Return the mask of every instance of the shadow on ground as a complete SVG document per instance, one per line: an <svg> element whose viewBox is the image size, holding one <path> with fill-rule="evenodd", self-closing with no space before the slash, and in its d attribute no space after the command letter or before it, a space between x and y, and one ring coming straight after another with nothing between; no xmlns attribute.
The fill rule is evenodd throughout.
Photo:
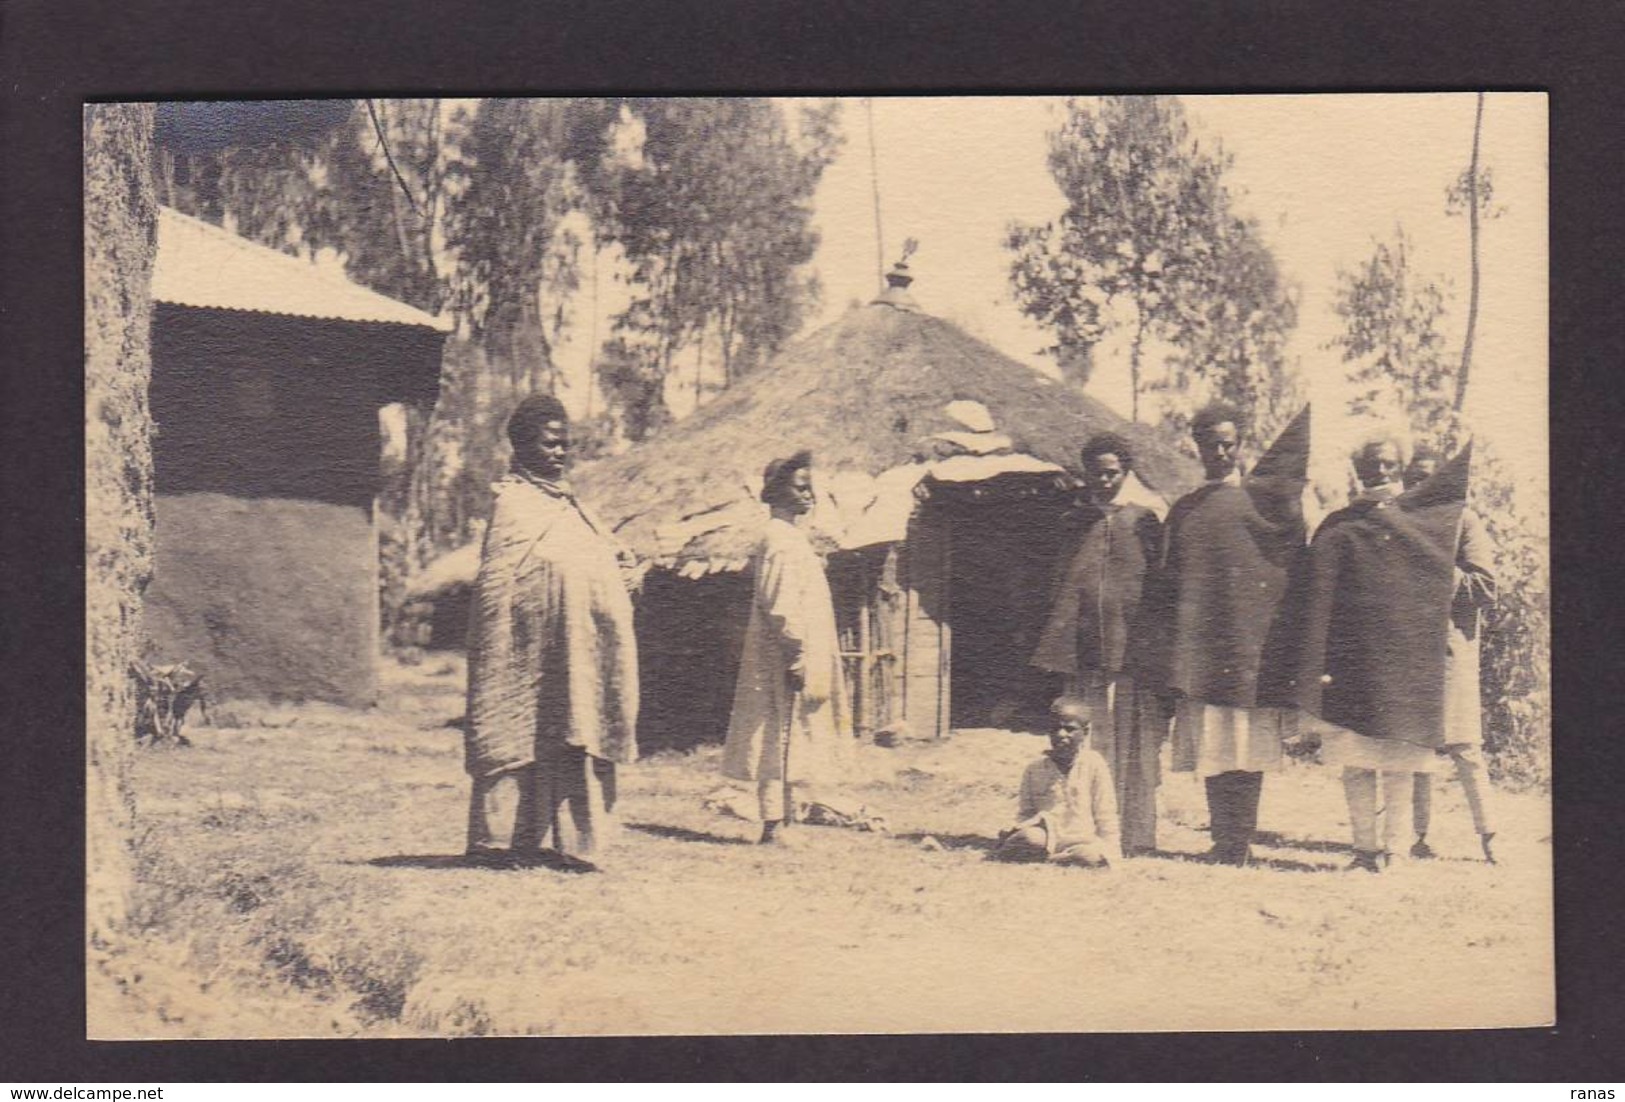
<svg viewBox="0 0 1625 1102"><path fill-rule="evenodd" d="M1340 866L1299 861L1282 857L1262 856L1255 851L1245 867L1264 868L1277 871L1322 873L1334 871ZM1207 852L1190 852L1154 849L1140 851L1135 859L1163 860L1180 863L1210 865L1216 867L1227 867Z"/></svg>
<svg viewBox="0 0 1625 1102"><path fill-rule="evenodd" d="M541 869L578 874L599 871L597 866L588 861L551 851L539 851L528 853L495 852L481 855L455 854L402 854L372 858L364 862L372 867L438 870L451 869L482 869L500 871L514 871L532 869Z"/></svg>
<svg viewBox="0 0 1625 1102"><path fill-rule="evenodd" d="M677 841L713 845L746 846L755 845L750 840L734 836L714 834L673 825L637 822L627 822L626 828L636 832Z"/></svg>
<svg viewBox="0 0 1625 1102"><path fill-rule="evenodd" d="M1280 848L1301 850L1309 852L1344 854L1352 853L1352 845L1346 842L1300 839L1288 837L1274 831L1257 831L1254 835L1254 844Z"/></svg>
<svg viewBox="0 0 1625 1102"><path fill-rule="evenodd" d="M933 839L945 849L950 850L967 849L990 852L996 847L996 839L977 834L959 834L917 831L890 835L896 840L918 845L928 839Z"/></svg>

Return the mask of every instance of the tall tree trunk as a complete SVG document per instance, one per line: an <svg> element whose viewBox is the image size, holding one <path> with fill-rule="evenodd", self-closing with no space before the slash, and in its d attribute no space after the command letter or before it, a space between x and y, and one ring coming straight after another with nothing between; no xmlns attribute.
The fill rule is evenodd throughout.
<svg viewBox="0 0 1625 1102"><path fill-rule="evenodd" d="M426 282L425 295L425 309L437 314L442 306L442 293L435 248L435 232L444 177L442 151L441 100L429 100L427 151L428 162L425 171L425 211L422 230L423 262Z"/></svg>
<svg viewBox="0 0 1625 1102"><path fill-rule="evenodd" d="M1467 197L1470 246L1470 286L1468 311L1461 363L1458 371L1454 408L1458 413L1463 409L1469 380L1480 294L1480 270L1479 253L1480 219L1478 186L1479 176L1480 144L1485 94L1480 92L1477 97L1471 158L1468 173Z"/></svg>
<svg viewBox="0 0 1625 1102"><path fill-rule="evenodd" d="M397 178L397 165L390 147L391 142L389 121L384 105L388 101L379 101L377 109L378 132L375 136L385 157L388 178L385 182L390 198L390 213L399 255L409 263L413 253L405 222L405 213L402 208L402 177Z"/></svg>
<svg viewBox="0 0 1625 1102"><path fill-rule="evenodd" d="M1137 303L1135 329L1131 350L1130 368L1131 372L1131 422L1139 423L1139 403L1142 348L1146 326L1144 309Z"/></svg>
<svg viewBox="0 0 1625 1102"><path fill-rule="evenodd" d="M600 305L599 264L600 260L595 229L591 244L591 289L590 298L588 350L585 390L586 394L585 409L585 420L591 422L593 415L593 399L597 381L595 367L600 351L598 341Z"/></svg>
<svg viewBox="0 0 1625 1102"><path fill-rule="evenodd" d="M92 945L107 943L121 928L133 875L134 796L129 777L133 748L135 712L130 667L143 647L142 594L151 576L153 528L151 425L148 396L151 373L151 274L156 252L157 206L152 166L154 110L151 104L105 104L86 107L84 132L86 361L86 610L87 650L86 931Z"/></svg>
<svg viewBox="0 0 1625 1102"><path fill-rule="evenodd" d="M703 315L695 343L696 358L695 371L695 396L694 407L697 411L703 401L704 339L709 323L707 318Z"/></svg>
<svg viewBox="0 0 1625 1102"><path fill-rule="evenodd" d="M736 321L736 311L737 285L729 286L733 282L724 277L722 290L717 304L716 313L722 374L722 389L728 389L734 380L733 334ZM719 242L712 246L713 262L719 272L726 272L728 267L725 250ZM740 280L751 276L736 271L734 278Z"/></svg>

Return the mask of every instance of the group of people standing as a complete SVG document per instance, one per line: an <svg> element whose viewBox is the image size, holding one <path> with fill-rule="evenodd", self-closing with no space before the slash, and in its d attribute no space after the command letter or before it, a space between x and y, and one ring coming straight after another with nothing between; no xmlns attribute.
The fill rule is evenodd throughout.
<svg viewBox="0 0 1625 1102"><path fill-rule="evenodd" d="M1431 856L1426 839L1431 773L1452 764L1465 787L1487 859L1494 859L1479 729L1477 630L1495 590L1481 527L1465 509L1466 456L1435 472L1391 437L1368 440L1353 457L1363 492L1308 537L1302 507L1308 452L1307 409L1249 471L1241 468L1242 418L1227 406L1208 406L1191 424L1207 483L1177 501L1164 523L1151 508L1122 499L1135 459L1124 437L1101 433L1081 449L1089 516L1055 588L1052 611L1032 661L1064 681L1050 751L1023 775L1016 825L1000 834L994 856L1099 865L1155 850L1160 757L1169 742L1171 768L1205 778L1214 862L1242 865L1250 860L1264 778L1293 738L1319 739L1325 760L1343 765L1357 868L1379 872L1414 834L1410 856ZM638 679L631 599L637 563L575 496L566 478L569 419L554 397L527 397L508 421L513 471L497 483L471 610L466 762L472 781L467 850L473 860L505 863L534 850L587 858L607 828L616 793L615 766L635 761ZM723 760L725 776L754 786L763 844L785 844L799 802L845 775L854 740L832 603L822 563L797 520L814 507L812 456L803 451L767 465L760 495L771 513L753 563L753 597Z"/></svg>
<svg viewBox="0 0 1625 1102"><path fill-rule="evenodd" d="M1303 510L1310 424L1306 409L1249 471L1240 466L1242 419L1228 406L1200 410L1190 426L1207 481L1175 503L1164 524L1149 507L1118 500L1134 458L1126 439L1105 433L1088 441L1081 455L1092 511L1075 554L1065 570L1033 662L1067 681L1058 709L1060 761L1088 761L1064 735L1067 718L1080 715L1113 783L1089 808L1062 787L1046 820L1065 835L1067 814L1095 823L1116 817L1122 854L1155 850L1160 752L1166 740L1172 770L1197 773L1205 782L1214 862L1243 866L1251 860L1264 777L1280 765L1289 742L1317 746L1324 762L1342 766L1356 868L1377 873L1397 857L1428 858L1432 774L1452 766L1464 787L1486 860L1495 861L1478 700L1480 619L1496 598L1491 556L1480 521L1465 508L1467 453L1440 470L1439 456L1420 452L1407 461L1402 441L1386 433L1364 440L1351 458L1361 489L1349 505L1326 517L1309 541ZM1005 832L1001 846L1015 856L1036 855L1031 825ZM1044 854L1068 853L1051 842Z"/></svg>

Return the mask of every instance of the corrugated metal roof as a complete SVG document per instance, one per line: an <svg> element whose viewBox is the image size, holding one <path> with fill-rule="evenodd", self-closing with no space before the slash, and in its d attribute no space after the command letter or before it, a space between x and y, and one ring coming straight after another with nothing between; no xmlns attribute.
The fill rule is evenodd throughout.
<svg viewBox="0 0 1625 1102"><path fill-rule="evenodd" d="M159 208L158 245L152 285L154 300L175 305L348 321L418 326L449 334L451 322L355 284L344 277L321 270L309 262L266 247L168 207Z"/></svg>

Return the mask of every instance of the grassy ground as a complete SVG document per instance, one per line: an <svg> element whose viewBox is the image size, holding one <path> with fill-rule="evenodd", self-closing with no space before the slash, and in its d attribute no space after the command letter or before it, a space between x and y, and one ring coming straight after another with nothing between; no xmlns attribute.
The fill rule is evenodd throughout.
<svg viewBox="0 0 1625 1102"><path fill-rule="evenodd" d="M1502 866L1483 865L1457 786L1438 786L1432 841L1442 857L1376 875L1345 873L1347 823L1335 770L1300 764L1265 782L1259 867L1220 869L1180 858L1207 849L1201 785L1186 774L1164 777L1159 856L1121 863L1109 872L987 863L988 838L1011 814L1019 771L1045 744L1029 734L966 730L941 743L865 749L852 793L891 822L891 836L803 826L794 851L750 846L756 827L704 808L719 783L717 750L657 756L623 773L622 828L595 872L469 869L460 863L467 785L461 769L461 667L434 658L387 674L384 704L369 712L314 706L222 709L222 726L192 730L193 748L144 753L137 769L142 834L133 937L116 950L91 953L90 1035L112 1037L1377 1028L1532 1024L1552 1017L1549 803L1543 793L1500 793Z"/></svg>

